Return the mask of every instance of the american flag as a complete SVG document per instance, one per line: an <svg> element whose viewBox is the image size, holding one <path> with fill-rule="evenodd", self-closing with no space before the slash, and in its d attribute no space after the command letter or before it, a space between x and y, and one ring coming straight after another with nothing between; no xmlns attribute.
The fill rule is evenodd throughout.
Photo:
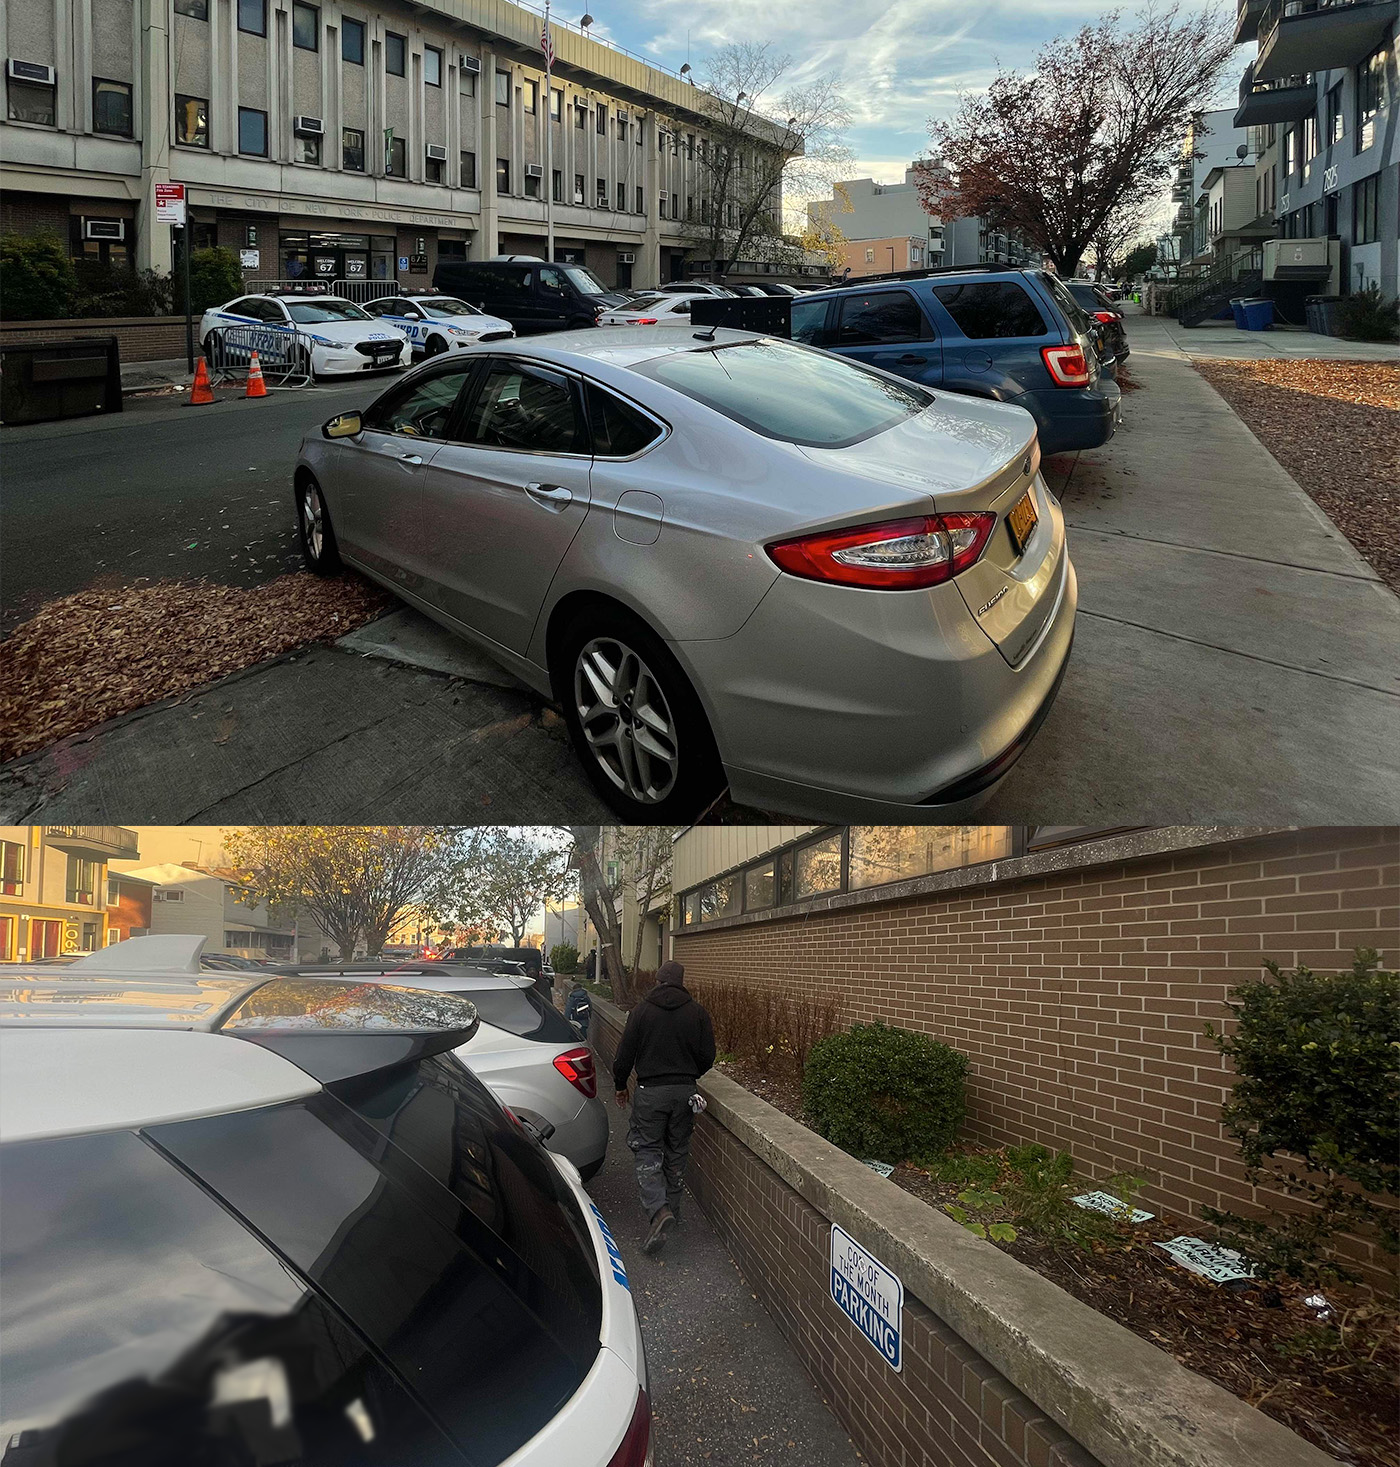
<svg viewBox="0 0 1400 1467"><path fill-rule="evenodd" d="M542 28L541 41L541 47L546 60L547 68L551 69L555 58L555 54L549 30L548 18L546 17Z"/></svg>

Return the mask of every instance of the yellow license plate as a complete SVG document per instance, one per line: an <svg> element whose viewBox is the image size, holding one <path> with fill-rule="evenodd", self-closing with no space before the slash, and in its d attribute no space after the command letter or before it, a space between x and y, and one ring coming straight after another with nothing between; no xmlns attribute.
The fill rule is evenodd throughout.
<svg viewBox="0 0 1400 1467"><path fill-rule="evenodd" d="M1024 552L1035 530L1038 520L1038 515L1033 490L1028 490L1008 513L1008 527L1018 550Z"/></svg>

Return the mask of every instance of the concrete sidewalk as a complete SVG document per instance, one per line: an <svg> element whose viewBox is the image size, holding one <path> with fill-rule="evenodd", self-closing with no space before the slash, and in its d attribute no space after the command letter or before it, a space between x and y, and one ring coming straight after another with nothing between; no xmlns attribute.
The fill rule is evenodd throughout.
<svg viewBox="0 0 1400 1467"><path fill-rule="evenodd" d="M643 1328L655 1425L656 1467L735 1467L739 1464L782 1464L786 1467L854 1467L864 1461L742 1276L694 1200L687 1196L681 1225L654 1259L642 1254L639 1244L645 1226L625 1137L629 1113L609 1105L612 1136L607 1161L587 1188L603 1213L621 1251ZM610 1077L601 1088L611 1098Z"/></svg>
<svg viewBox="0 0 1400 1467"><path fill-rule="evenodd" d="M1133 351L1128 368L1142 390L1125 394L1123 428L1105 448L1049 461L1048 476L1064 503L1082 593L1076 648L1059 701L1032 747L986 810L1005 819L1098 818L1126 823L1213 820L1243 823L1374 823L1400 814L1400 747L1393 734L1400 703L1400 602L1193 366L1162 321L1138 316L1127 321Z"/></svg>
<svg viewBox="0 0 1400 1467"><path fill-rule="evenodd" d="M1280 327L1264 332L1242 331L1226 321L1213 321L1194 327L1182 327L1173 317L1146 318L1183 357L1210 357L1243 360L1312 358L1385 362L1400 362L1400 343L1357 342L1288 327Z"/></svg>

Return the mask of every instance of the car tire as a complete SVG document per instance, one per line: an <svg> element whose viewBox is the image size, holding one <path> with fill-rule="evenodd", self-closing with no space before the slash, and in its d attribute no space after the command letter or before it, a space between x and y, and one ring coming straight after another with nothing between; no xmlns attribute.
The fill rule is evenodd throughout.
<svg viewBox="0 0 1400 1467"><path fill-rule="evenodd" d="M426 341L424 348L424 357L431 357L441 354L448 350L447 342L441 337L434 334Z"/></svg>
<svg viewBox="0 0 1400 1467"><path fill-rule="evenodd" d="M306 567L316 575L327 577L337 574L342 568L338 545L322 490L313 476L306 474L298 479L296 491L296 514L301 551Z"/></svg>
<svg viewBox="0 0 1400 1467"><path fill-rule="evenodd" d="M686 823L700 815L725 788L721 762L705 711L689 680L663 642L644 623L621 608L595 607L581 613L560 639L551 672L553 685L575 750L594 789L617 814L630 823Z"/></svg>

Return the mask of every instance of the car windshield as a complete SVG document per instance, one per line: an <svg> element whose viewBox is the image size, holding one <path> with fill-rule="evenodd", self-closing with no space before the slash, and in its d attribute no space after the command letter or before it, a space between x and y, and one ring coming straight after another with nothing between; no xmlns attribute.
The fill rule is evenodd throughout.
<svg viewBox="0 0 1400 1467"><path fill-rule="evenodd" d="M304 324L350 321L364 321L374 319L359 306L349 301L337 300L314 301L289 303L287 307L293 321Z"/></svg>
<svg viewBox="0 0 1400 1467"><path fill-rule="evenodd" d="M415 302L426 314L435 318L444 318L454 316L484 314L478 308L460 299L444 297L428 300L419 300Z"/></svg>
<svg viewBox="0 0 1400 1467"><path fill-rule="evenodd" d="M600 296L608 293L607 289L587 268L574 265L561 266L563 272L582 295Z"/></svg>
<svg viewBox="0 0 1400 1467"><path fill-rule="evenodd" d="M672 353L638 364L633 370L699 401L763 436L803 446L831 448L848 446L886 430L922 412L933 400L932 394L909 383L896 382L847 360L780 340L762 339L704 350Z"/></svg>

